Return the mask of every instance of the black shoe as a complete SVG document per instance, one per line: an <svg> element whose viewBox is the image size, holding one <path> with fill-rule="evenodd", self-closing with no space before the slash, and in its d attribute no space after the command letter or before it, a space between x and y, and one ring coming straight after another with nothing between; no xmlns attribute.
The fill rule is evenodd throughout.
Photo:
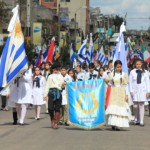
<svg viewBox="0 0 150 150"><path fill-rule="evenodd" d="M134 122L133 125L140 125L140 123L136 122Z"/></svg>
<svg viewBox="0 0 150 150"><path fill-rule="evenodd" d="M119 131L120 131L120 128L115 127L117 128L114 130Z"/></svg>
<svg viewBox="0 0 150 150"><path fill-rule="evenodd" d="M17 122L13 122L13 125L17 125Z"/></svg>
<svg viewBox="0 0 150 150"><path fill-rule="evenodd" d="M112 126L112 130L115 131L116 129L116 127L114 126Z"/></svg>
<svg viewBox="0 0 150 150"><path fill-rule="evenodd" d="M65 121L65 126L69 126L70 125L66 122Z"/></svg>
<svg viewBox="0 0 150 150"><path fill-rule="evenodd" d="M37 120L40 120L40 118L37 118Z"/></svg>

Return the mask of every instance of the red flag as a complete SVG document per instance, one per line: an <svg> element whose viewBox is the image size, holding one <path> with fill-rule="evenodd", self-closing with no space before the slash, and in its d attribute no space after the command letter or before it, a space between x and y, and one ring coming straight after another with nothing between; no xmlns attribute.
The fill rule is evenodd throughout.
<svg viewBox="0 0 150 150"><path fill-rule="evenodd" d="M55 38L52 38L52 40L50 46L48 50L48 54L46 62L52 62L53 61L53 57L55 45Z"/></svg>
<svg viewBox="0 0 150 150"><path fill-rule="evenodd" d="M36 63L34 64L38 67L40 67L40 66L42 62L42 50L41 50L38 57Z"/></svg>
<svg viewBox="0 0 150 150"><path fill-rule="evenodd" d="M108 106L110 97L111 91L111 86L108 86L107 89L106 94L106 98L105 103L106 109Z"/></svg>

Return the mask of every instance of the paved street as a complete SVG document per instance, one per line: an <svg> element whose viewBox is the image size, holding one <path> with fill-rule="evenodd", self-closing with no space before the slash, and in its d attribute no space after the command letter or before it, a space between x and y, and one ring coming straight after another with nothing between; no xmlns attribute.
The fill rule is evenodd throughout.
<svg viewBox="0 0 150 150"><path fill-rule="evenodd" d="M149 150L150 144L150 118L147 116L148 112L146 112L145 121L145 127L131 126L128 130L120 131L112 131L107 127L103 127L99 129L88 131L83 130L72 127L60 126L59 130L54 130L50 128L50 123L49 116L45 113L40 114L42 119L40 121L34 120L34 109L28 110L26 120L25 119L26 124L23 126L18 125L14 126L12 124L12 114L10 109L8 112L0 111L0 150L108 150L106 149L113 150ZM44 108L43 111L44 112Z"/></svg>

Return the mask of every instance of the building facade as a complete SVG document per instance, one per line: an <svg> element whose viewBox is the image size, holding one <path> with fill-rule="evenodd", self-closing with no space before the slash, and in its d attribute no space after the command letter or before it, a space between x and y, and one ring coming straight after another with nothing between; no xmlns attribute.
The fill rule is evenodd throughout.
<svg viewBox="0 0 150 150"><path fill-rule="evenodd" d="M82 32L85 34L89 33L89 23L90 19L89 14L89 0L40 0L40 4L43 6L54 10L57 9L57 15L61 16L60 17L64 15L64 12L61 11L64 10L66 14L66 10L68 12L66 18L65 18L60 21L65 22L66 20L66 25L69 25L72 19L73 20L75 21L75 13L76 15L76 20L77 26L71 27L78 30L84 31Z"/></svg>

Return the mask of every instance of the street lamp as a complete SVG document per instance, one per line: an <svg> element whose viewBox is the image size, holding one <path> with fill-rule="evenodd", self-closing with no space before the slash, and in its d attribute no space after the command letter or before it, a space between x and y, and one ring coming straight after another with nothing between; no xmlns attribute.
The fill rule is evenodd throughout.
<svg viewBox="0 0 150 150"><path fill-rule="evenodd" d="M76 27L77 29L76 22L76 16L77 12L81 9L86 9L88 7L86 6L82 6L78 8L75 12L75 51L76 49Z"/></svg>

